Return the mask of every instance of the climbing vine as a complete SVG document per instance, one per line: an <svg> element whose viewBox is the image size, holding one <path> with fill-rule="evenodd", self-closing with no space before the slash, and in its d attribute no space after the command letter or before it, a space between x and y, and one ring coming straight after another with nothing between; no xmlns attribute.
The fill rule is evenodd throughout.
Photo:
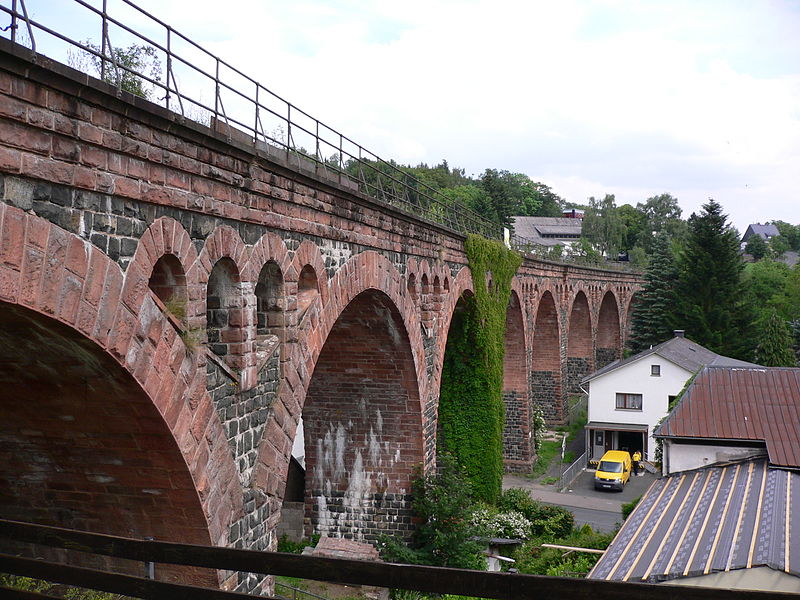
<svg viewBox="0 0 800 600"><path fill-rule="evenodd" d="M439 449L453 454L471 481L476 495L487 502L494 502L501 490L503 470L503 432L504 408L502 396L505 323L511 288L511 281L522 260L520 256L499 243L471 234L465 242L465 249L472 275L475 295L463 296L453 316L448 337L443 368L439 412Z"/></svg>

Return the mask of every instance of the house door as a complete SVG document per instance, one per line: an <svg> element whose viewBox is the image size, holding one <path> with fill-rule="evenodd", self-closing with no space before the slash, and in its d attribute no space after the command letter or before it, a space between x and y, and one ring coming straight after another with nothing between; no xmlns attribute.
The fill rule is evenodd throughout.
<svg viewBox="0 0 800 600"><path fill-rule="evenodd" d="M607 451L615 449L613 444L614 432L606 431L605 434L605 442L604 447L605 451Z"/></svg>

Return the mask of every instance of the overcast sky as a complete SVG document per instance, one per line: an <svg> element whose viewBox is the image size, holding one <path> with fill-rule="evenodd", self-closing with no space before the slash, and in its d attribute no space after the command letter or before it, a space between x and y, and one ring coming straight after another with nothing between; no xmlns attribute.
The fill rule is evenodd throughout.
<svg viewBox="0 0 800 600"><path fill-rule="evenodd" d="M717 199L742 233L748 223L778 219L800 224L800 1L718 0L646 2L607 0L510 1L504 0L191 0L138 0L138 4L290 101L379 154L404 163L438 163L442 158L476 176L488 167L521 172L547 184L568 201L585 202L587 197L615 193L618 205L639 202L665 191L677 197L687 217L709 198ZM39 17L60 15L67 0L27 0L28 9ZM65 13L60 23L75 20Z"/></svg>

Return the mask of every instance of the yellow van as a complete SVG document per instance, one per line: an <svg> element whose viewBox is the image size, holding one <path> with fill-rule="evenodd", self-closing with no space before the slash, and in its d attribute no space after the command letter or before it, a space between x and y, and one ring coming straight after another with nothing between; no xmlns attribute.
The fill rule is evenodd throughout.
<svg viewBox="0 0 800 600"><path fill-rule="evenodd" d="M598 464L595 476L595 489L611 489L621 491L630 478L632 463L630 453L626 451L610 450L603 455Z"/></svg>

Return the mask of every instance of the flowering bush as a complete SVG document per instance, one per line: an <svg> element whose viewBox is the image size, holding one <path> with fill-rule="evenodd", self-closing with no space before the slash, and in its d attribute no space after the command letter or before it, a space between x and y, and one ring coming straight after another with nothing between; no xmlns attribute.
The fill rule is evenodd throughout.
<svg viewBox="0 0 800 600"><path fill-rule="evenodd" d="M531 533L531 522L522 514L515 511L498 513L486 508L482 508L474 512L471 519L472 524L485 535L489 537L517 539L527 539Z"/></svg>

